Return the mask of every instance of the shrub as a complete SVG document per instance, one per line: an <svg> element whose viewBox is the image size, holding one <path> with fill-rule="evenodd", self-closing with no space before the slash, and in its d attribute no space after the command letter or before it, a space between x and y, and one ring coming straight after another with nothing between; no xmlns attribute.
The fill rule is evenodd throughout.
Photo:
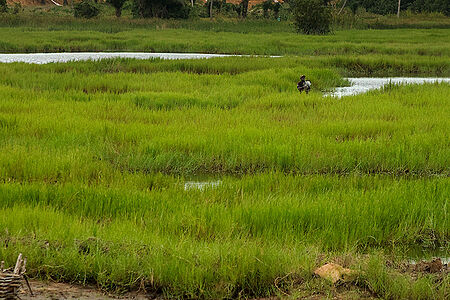
<svg viewBox="0 0 450 300"><path fill-rule="evenodd" d="M107 3L111 4L115 9L115 13L116 17L120 17L122 13L122 9L124 5L125 1L126 0L107 0Z"/></svg>
<svg viewBox="0 0 450 300"><path fill-rule="evenodd" d="M326 34L330 32L332 20L331 10L329 8L324 2L323 0L298 0L295 6L294 11L294 22L297 32L302 32L306 34Z"/></svg>
<svg viewBox="0 0 450 300"><path fill-rule="evenodd" d="M0 13L8 12L7 11L7 4L6 0L0 0Z"/></svg>
<svg viewBox="0 0 450 300"><path fill-rule="evenodd" d="M152 17L161 18L189 18L189 8L183 0L134 0L132 12L135 17L152 18Z"/></svg>
<svg viewBox="0 0 450 300"><path fill-rule="evenodd" d="M272 14L273 17L277 18L280 10L281 9L281 5L280 2L272 0L265 0L261 5L263 12L264 17L267 18Z"/></svg>
<svg viewBox="0 0 450 300"><path fill-rule="evenodd" d="M89 0L83 0L75 5L74 8L74 16L78 18L91 18L96 17L99 13L99 9L95 3Z"/></svg>
<svg viewBox="0 0 450 300"><path fill-rule="evenodd" d="M285 21L288 20L292 20L293 12L293 8L296 6L289 3L290 2L284 1L280 8L279 15L280 19Z"/></svg>
<svg viewBox="0 0 450 300"><path fill-rule="evenodd" d="M191 19L195 19L208 17L208 12L203 5L196 4L192 7L190 7L189 12L189 18Z"/></svg>
<svg viewBox="0 0 450 300"><path fill-rule="evenodd" d="M22 6L20 2L14 2L14 6L12 10L13 15L14 14L17 14L22 11Z"/></svg>
<svg viewBox="0 0 450 300"><path fill-rule="evenodd" d="M411 5L412 10L413 10L417 12L440 12L447 16L450 16L450 2L447 0L415 0Z"/></svg>

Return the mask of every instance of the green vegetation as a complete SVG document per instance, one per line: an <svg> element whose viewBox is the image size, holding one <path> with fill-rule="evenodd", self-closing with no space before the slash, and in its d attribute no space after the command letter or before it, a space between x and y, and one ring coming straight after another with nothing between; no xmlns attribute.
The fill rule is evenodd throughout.
<svg viewBox="0 0 450 300"><path fill-rule="evenodd" d="M0 32L0 51L12 53L35 52L102 51L136 51L159 52L196 52L242 54L289 55L348 55L346 56L370 54L433 56L427 60L433 62L437 59L445 58L444 65L448 65L448 60L450 44L450 29L417 30L409 29L379 30L356 30L338 31L334 35L310 37L289 32L271 33L240 33L232 32L235 26L228 23L229 33L225 25L224 31L220 30L220 23L215 28L217 32L195 30L195 23L193 29L167 29L155 22L148 28L135 29L117 26L99 26L95 29L87 23L81 22L72 29L63 26L33 27L3 27ZM246 32L254 26L259 26L257 22L248 24L249 28L242 30ZM241 43L244 38L247 43Z"/></svg>
<svg viewBox="0 0 450 300"><path fill-rule="evenodd" d="M188 18L189 14L190 7L187 1L183 0L133 0L133 5L132 12L135 17L150 18Z"/></svg>
<svg viewBox="0 0 450 300"><path fill-rule="evenodd" d="M448 84L431 86L425 91L412 88L396 88L386 93L374 93L343 102L323 99L320 91L343 83L333 70L301 67L301 59L233 58L219 62L217 67L225 68L235 66L234 74L221 73L209 67L215 61L130 62L118 60L95 64L87 63L62 65L34 66L19 64L1 66L3 75L1 94L5 99L2 104L17 108L31 105L44 115L37 119L32 116L25 122L15 119L12 129L20 143L6 143L1 155L2 169L7 178L19 176L9 172L23 172L34 178L27 161L35 163L40 159L47 160L53 175L42 172L42 168L32 168L43 178L58 180L83 171L76 160L67 159L60 148L85 149L79 154L88 165L110 166L121 171L150 173L159 172L189 175L201 173L245 174L270 170L299 173L348 173L356 170L365 173L388 173L447 174L450 155L447 142L448 112L444 95L449 92ZM48 136L43 132L48 147L36 149L35 154L18 145L28 145L25 132L41 131L40 127L49 129ZM309 97L299 98L294 88L300 73L307 73L318 91ZM22 167L15 165L8 167L12 152L22 157L22 150L29 155L21 160ZM54 155L61 155L68 172L61 172ZM246 63L263 69L242 72ZM67 130L73 130L81 134L71 138ZM149 69L137 74L139 65ZM101 113L107 108L111 109L111 114ZM194 73L178 72L183 68ZM113 72L104 74L107 68ZM272 64L278 60L277 68ZM61 138L68 134L66 141Z"/></svg>
<svg viewBox="0 0 450 300"><path fill-rule="evenodd" d="M298 0L296 5L294 9L294 22L297 32L301 32L305 34L317 34L321 35L328 34L331 30L332 17L331 10L327 5L325 5L323 0Z"/></svg>
<svg viewBox="0 0 450 300"><path fill-rule="evenodd" d="M146 175L125 175L122 182L111 187L97 185L29 183L6 183L1 186L0 201L2 205L0 217L2 244L9 246L0 248L0 255L12 263L18 251L28 254L32 274L47 278L86 284L94 283L105 289L121 290L145 286L148 291L163 292L167 297L212 298L247 296L266 296L277 292L274 283L276 278L284 278L279 286L286 291L297 281L306 281L315 288L316 279L311 277L314 267L327 261L338 253L354 253L347 264L364 272L359 281L381 297L397 295L416 298L425 293L426 298L444 299L448 293L448 276L440 280L430 276L421 276L417 281L384 266L384 256L375 261L356 254L361 251L373 254L375 247L398 247L398 252L415 243L438 244L448 242L448 223L444 222L450 184L448 179L397 180L387 177L352 176L344 178L330 176L296 177L273 173L246 177L241 179L225 178L221 187L199 191L184 191L181 182L170 177ZM318 289L331 290L331 286L321 284ZM143 185L138 188L132 187L139 182Z"/></svg>
<svg viewBox="0 0 450 300"><path fill-rule="evenodd" d="M116 17L121 17L123 7L125 3L125 0L108 0L107 3L111 4L114 8L115 9L115 13Z"/></svg>
<svg viewBox="0 0 450 300"><path fill-rule="evenodd" d="M238 57L189 61L142 61L121 59L48 65L0 64L0 129L0 256L11 264L19 250L28 256L30 274L43 278L96 285L103 289L117 292L145 287L147 291L171 297L204 298L256 297L287 293L300 297L312 293L333 294L333 287L310 275L315 267L331 260L359 270L357 293L367 291L384 298L447 298L449 291L449 276L421 275L416 279L401 271L401 264L415 247L449 247L448 203L450 166L448 84L432 84L421 90L414 86L393 86L364 95L339 99L323 98L321 91L344 83L337 70L351 73L356 64L380 72L396 68L405 74L410 70L422 75L435 72L445 59L406 55L400 60L374 55L357 58L324 56L306 61L298 57L275 58ZM294 86L300 73L307 73L316 88L307 97L300 97ZM217 188L184 190L184 182L196 180L222 180ZM384 266L387 258L391 267Z"/></svg>
<svg viewBox="0 0 450 300"><path fill-rule="evenodd" d="M8 8L6 0L0 0L0 13L4 13L7 12Z"/></svg>
<svg viewBox="0 0 450 300"><path fill-rule="evenodd" d="M440 12L448 16L450 15L450 6L448 2L444 0L402 0L400 3L400 8L402 12L407 10L417 12ZM389 14L393 14L397 13L398 5L398 1L382 0L377 1L369 0L347 0L347 6L351 8L355 12L359 9L364 9L371 12L383 15Z"/></svg>
<svg viewBox="0 0 450 300"><path fill-rule="evenodd" d="M78 18L85 18L87 19L95 17L99 14L99 9L97 5L93 1L89 0L82 0L82 1L74 5L74 16Z"/></svg>
<svg viewBox="0 0 450 300"><path fill-rule="evenodd" d="M177 29L181 28L200 31L218 31L248 33L257 33L261 32L270 33L288 32L293 33L295 29L290 18L283 18L279 21L262 18L254 18L240 19L231 17L219 16L212 19L196 17L188 20L172 19L152 19L132 18L133 7L127 1L122 8L122 18L116 18L116 9L109 5L100 5L100 14L98 18L87 20L73 18L73 9L69 7L25 7L23 12L19 14L2 14L0 21L0 27L15 27L22 26L34 28L38 27L44 30L88 30L106 32L116 32L139 28L144 29L154 28L163 29ZM404 28L425 29L439 28L443 29L450 28L450 18L438 13L425 13L417 14L410 12L402 14L400 18L390 15L385 16L362 12L354 14L345 9L341 14L333 16L333 30L350 29L389 29Z"/></svg>
<svg viewBox="0 0 450 300"><path fill-rule="evenodd" d="M356 298L363 295L388 299L447 299L450 294L450 275L446 273L429 274L407 271L406 262L418 251L432 257L433 251L450 252L448 205L450 190L449 83L408 86L390 85L367 94L339 99L323 97L323 92L347 84L344 76L450 76L450 20L440 15L406 15L399 19L387 16L351 15L346 11L335 22L335 28L398 28L379 30L335 30L331 36L298 36L288 21L215 19L178 20L130 19L130 7L125 3L122 18L117 19L113 7L95 20L73 19L71 9L45 12L41 17L38 11L1 16L0 23L0 52L125 51L225 53L251 55L284 55L276 58L247 56L216 59L164 61L119 59L34 65L20 63L0 64L0 245L0 257L10 266L20 251L28 257L28 272L35 277L92 285L114 292L141 289L171 298L256 298L276 295L294 299L313 295L334 296L344 288ZM311 274L315 268L331 260L360 272L356 282L337 288ZM297 93L296 84L302 73L313 83L313 91L307 95ZM221 182L215 187L185 189L186 181Z"/></svg>

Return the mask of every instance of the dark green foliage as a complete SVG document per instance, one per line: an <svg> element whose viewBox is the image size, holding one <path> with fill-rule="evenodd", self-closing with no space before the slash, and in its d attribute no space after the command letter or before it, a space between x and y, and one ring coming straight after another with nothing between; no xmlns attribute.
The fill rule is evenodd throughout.
<svg viewBox="0 0 450 300"><path fill-rule="evenodd" d="M277 18L280 10L281 6L280 2L276 2L273 0L267 0L261 4L261 6L263 10L263 14L265 18L269 17L269 12L273 12L274 17Z"/></svg>
<svg viewBox="0 0 450 300"><path fill-rule="evenodd" d="M399 1L391 0L358 0L357 3L368 11L377 14L383 15L392 14L396 13L398 2ZM408 0L405 0L401 2L405 2Z"/></svg>
<svg viewBox="0 0 450 300"><path fill-rule="evenodd" d="M297 32L302 32L306 34L326 34L330 32L332 17L331 12L328 6L324 4L323 0L298 0L295 6L294 11L294 22Z"/></svg>
<svg viewBox="0 0 450 300"><path fill-rule="evenodd" d="M246 18L248 11L249 0L242 0L240 4L240 15L244 18Z"/></svg>
<svg viewBox="0 0 450 300"><path fill-rule="evenodd" d="M189 18L192 19L204 18L208 17L208 15L209 11L206 9L204 5L194 4L194 6L189 8Z"/></svg>
<svg viewBox="0 0 450 300"><path fill-rule="evenodd" d="M135 17L148 18L189 18L189 6L182 0L134 0L134 5L132 10Z"/></svg>
<svg viewBox="0 0 450 300"><path fill-rule="evenodd" d="M411 4L411 9L417 12L440 12L446 15L446 16L450 16L450 1L446 0L416 0Z"/></svg>
<svg viewBox="0 0 450 300"><path fill-rule="evenodd" d="M227 17L235 17L240 14L241 10L241 9L240 5L229 3L228 4L226 0L213 0L212 6L213 10L213 15L218 14ZM211 0L207 0L202 6L204 13L203 17L209 17L210 10Z"/></svg>
<svg viewBox="0 0 450 300"><path fill-rule="evenodd" d="M121 16L123 6L125 2L125 0L107 0L107 3L111 4L115 9L116 18Z"/></svg>
<svg viewBox="0 0 450 300"><path fill-rule="evenodd" d="M394 0L349 0L346 5L355 13L358 8L361 7L365 9L369 12L382 15L394 14L397 12L397 8L398 2ZM439 12L444 14L448 16L450 15L450 1L446 0L401 0L401 10L405 10L409 9L415 12Z"/></svg>
<svg viewBox="0 0 450 300"><path fill-rule="evenodd" d="M95 17L100 13L99 9L96 4L92 1L88 0L83 0L75 5L74 8L74 16L78 18L87 18L87 19Z"/></svg>
<svg viewBox="0 0 450 300"><path fill-rule="evenodd" d="M0 0L0 13L6 12L7 10L7 4L6 0Z"/></svg>
<svg viewBox="0 0 450 300"><path fill-rule="evenodd" d="M18 14L21 10L22 12L22 6L20 2L15 2L14 5L12 12L14 14Z"/></svg>
<svg viewBox="0 0 450 300"><path fill-rule="evenodd" d="M226 3L224 0L220 6L220 8L219 13L225 16L232 16L230 17L237 16L239 13L239 5L234 4L230 3Z"/></svg>

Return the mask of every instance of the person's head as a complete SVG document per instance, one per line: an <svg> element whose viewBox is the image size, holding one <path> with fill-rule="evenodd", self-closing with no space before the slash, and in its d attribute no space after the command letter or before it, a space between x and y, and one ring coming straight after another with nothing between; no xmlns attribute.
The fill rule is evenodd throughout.
<svg viewBox="0 0 450 300"><path fill-rule="evenodd" d="M299 78L302 80L306 79L305 78L305 75L303 75Z"/></svg>

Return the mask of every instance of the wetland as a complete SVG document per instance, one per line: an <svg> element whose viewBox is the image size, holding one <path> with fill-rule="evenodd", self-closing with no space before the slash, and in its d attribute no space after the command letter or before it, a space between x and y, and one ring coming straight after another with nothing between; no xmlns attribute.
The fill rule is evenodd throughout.
<svg viewBox="0 0 450 300"><path fill-rule="evenodd" d="M326 37L302 36L274 27L273 32L247 33L220 31L208 42L209 31L186 29L134 29L111 33L76 29L18 26L0 27L1 51L11 53L63 50L100 51L206 52L251 55L275 55L284 57L214 57L207 59L143 59L112 57L93 61L76 61L29 64L21 62L0 63L0 257L10 266L20 252L28 257L28 274L34 278L93 286L105 291L119 293L144 289L148 294L168 298L215 298L300 297L336 295L338 287L313 276L314 269L330 261L358 271L357 282L345 286L349 291L375 298L447 299L449 292L448 269L433 273L405 268L414 259L441 257L445 264L449 246L448 196L450 192L449 98L450 90L449 29L348 30ZM337 98L323 96L323 91L358 83L356 77L378 77L375 91ZM295 87L301 73L314 83L310 94L299 94ZM393 77L415 77L403 85Z"/></svg>

